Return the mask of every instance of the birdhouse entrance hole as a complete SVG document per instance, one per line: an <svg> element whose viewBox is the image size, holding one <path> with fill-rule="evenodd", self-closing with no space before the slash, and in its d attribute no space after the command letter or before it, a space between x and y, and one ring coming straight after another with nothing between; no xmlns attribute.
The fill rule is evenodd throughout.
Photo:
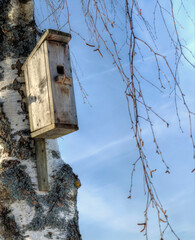
<svg viewBox="0 0 195 240"><path fill-rule="evenodd" d="M58 74L63 75L64 75L65 72L64 69L65 71L64 66L59 65L58 64L57 69Z"/></svg>

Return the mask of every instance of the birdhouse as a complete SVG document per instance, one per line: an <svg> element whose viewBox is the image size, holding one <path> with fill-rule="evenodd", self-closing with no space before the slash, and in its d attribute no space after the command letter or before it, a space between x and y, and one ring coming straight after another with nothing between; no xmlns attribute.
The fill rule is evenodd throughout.
<svg viewBox="0 0 195 240"><path fill-rule="evenodd" d="M69 49L68 44L71 38L70 34L65 33L58 31L48 29L43 35L30 55L27 59L22 68L25 76L28 105L30 125L31 135L34 138L49 138L54 139L78 130L78 126L72 77Z"/></svg>

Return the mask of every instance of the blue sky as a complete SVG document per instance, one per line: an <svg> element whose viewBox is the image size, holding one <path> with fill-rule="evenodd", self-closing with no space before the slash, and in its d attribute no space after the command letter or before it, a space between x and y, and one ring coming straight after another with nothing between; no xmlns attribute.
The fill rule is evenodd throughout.
<svg viewBox="0 0 195 240"><path fill-rule="evenodd" d="M75 173L79 175L82 185L79 190L78 201L78 206L80 222L80 229L84 240L145 240L143 233L138 232L142 229L136 224L144 221L144 215L145 199L143 185L143 176L140 164L136 169L134 181L133 198L129 201L128 197L132 164L136 159L138 155L135 142L132 136L124 91L125 87L122 82L118 73L106 53L103 59L84 45L79 39L73 36L69 46L78 62L76 66L80 75L80 81L87 92L90 104L84 104L79 86L74 77L74 83L79 127L78 131L59 139L59 144L62 156L65 162L71 165ZM173 102L173 97L169 98L167 93L160 97L153 88L145 85L146 98L170 124L170 128L154 117L154 127L156 131L158 140L171 171L170 175L164 174L164 167L156 155L148 126L144 124L143 133L145 140L145 151L148 155L151 168L158 170L154 175L154 182L157 187L161 201L169 216L170 221L174 229L182 240L195 240L195 178L191 171L195 166L193 158L192 147L189 135L188 117L184 108L179 104L184 134L180 132ZM180 73L180 81L189 104L195 111L194 98L194 86L195 75L191 68L183 61L183 67ZM184 28L182 35L187 41L190 49L194 52L194 40L195 32L184 14L178 15ZM150 75L153 80L156 76L153 70L154 62L150 54L144 51L144 63L140 58L136 59L140 71ZM155 213L150 210L149 225L150 240L159 239L157 222ZM72 3L71 7L75 12L71 13L74 27L80 25L81 31L85 32L79 6ZM171 58L172 52L165 45L166 40L163 29L159 39L160 48ZM55 23L43 23L43 28L56 28ZM172 240L176 239L168 230L165 239ZM194 18L192 2L187 1L191 14ZM149 11L150 4L144 5L145 1L141 1L145 10ZM37 19L41 22L38 14Z"/></svg>

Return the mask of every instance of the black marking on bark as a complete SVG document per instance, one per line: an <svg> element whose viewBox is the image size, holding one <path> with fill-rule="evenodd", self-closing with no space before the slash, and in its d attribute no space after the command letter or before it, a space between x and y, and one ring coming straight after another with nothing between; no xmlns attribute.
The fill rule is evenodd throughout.
<svg viewBox="0 0 195 240"><path fill-rule="evenodd" d="M18 61L16 63L16 67L18 71L18 75L19 77L22 71L22 64L18 58Z"/></svg>
<svg viewBox="0 0 195 240"><path fill-rule="evenodd" d="M10 9L13 7L10 0L5 0L0 2L0 43L1 41L0 50L1 54L0 55L0 61L6 58L7 57L12 57L16 58L23 57L28 57L29 54L33 49L36 44L36 27L34 19L27 23L24 14L25 9L24 11L25 4L33 0L21 0L14 4L16 5L20 4L19 8L21 12L21 14L18 13L18 16L15 22L15 26L11 25L11 22L9 17L8 16L10 12Z"/></svg>
<svg viewBox="0 0 195 240"><path fill-rule="evenodd" d="M19 90L21 87L21 83L18 82L17 79L14 79L13 84L13 89L15 90Z"/></svg>
<svg viewBox="0 0 195 240"><path fill-rule="evenodd" d="M16 69L16 65L14 64L12 64L11 67L12 70L15 70Z"/></svg>
<svg viewBox="0 0 195 240"><path fill-rule="evenodd" d="M24 240L24 239L21 234L19 229L14 219L9 216L10 211L9 211L7 207L5 207L1 202L0 207L0 235L6 240Z"/></svg>
<svg viewBox="0 0 195 240"><path fill-rule="evenodd" d="M52 238L53 234L52 232L48 232L44 237L48 238L49 239L54 239Z"/></svg>
<svg viewBox="0 0 195 240"><path fill-rule="evenodd" d="M71 207L73 203L76 207L77 190L74 183L77 179L76 175L72 172L72 168L68 165L64 164L60 170L54 175L54 183L51 190L47 196L39 196L39 201L45 206L49 209L46 215L43 213L42 209L37 209L36 214L32 222L25 228L32 231L36 231L48 227L52 229L66 229L66 233L70 236L65 240L81 240L81 236L79 232L78 223L78 215L76 211L75 216L71 221L66 222L63 218L59 218L58 214L62 211L67 215L72 211ZM52 239L48 234L44 236L49 238L47 239ZM71 190L75 191L74 192L74 196L71 195Z"/></svg>
<svg viewBox="0 0 195 240"><path fill-rule="evenodd" d="M1 165L0 170L0 175L1 183L8 189L11 201L13 202L17 200L26 200L27 202L30 206L41 207L38 203L36 194L33 188L33 185L29 176L25 171L26 170L26 166L21 164L20 161L14 160L4 160Z"/></svg>
<svg viewBox="0 0 195 240"><path fill-rule="evenodd" d="M35 208L43 211L42 207L39 203L30 178L26 172L25 173L26 166L22 165L21 165L20 161L14 160L4 160L1 165L0 168L0 176L1 184L0 186L7 190L9 199L9 201L6 201L7 205L12 203L18 200L25 200L28 205ZM6 221L2 222L2 220L0 225L6 229L6 234L10 234L10 238L4 238L7 239L11 239L9 240L18 239L24 239L21 235L23 231L20 231L20 235L19 233L19 229L13 217L11 218L11 213L8 220L11 219L11 221L12 226L10 226L9 222ZM1 205L0 206L0 221L1 219L1 210L3 209ZM0 197L0 201L5 200L5 196L3 199L1 194ZM13 232L13 229L15 229L18 231ZM1 231L0 234L4 234Z"/></svg>
<svg viewBox="0 0 195 240"><path fill-rule="evenodd" d="M35 159L34 140L30 138L30 132L25 131L21 131L17 132L17 135L19 135L20 136L19 140L15 140L14 136L16 136L16 134L13 134L12 133L11 126L9 121L5 116L3 109L3 103L0 103L0 120L1 118L0 125L0 142L3 146L4 149L4 153L8 153L9 158L10 157L15 157L20 160L28 159L30 158ZM23 134L24 132L26 135L26 139Z"/></svg>
<svg viewBox="0 0 195 240"><path fill-rule="evenodd" d="M23 112L28 113L28 109L26 103L25 102L21 102L21 107L23 111Z"/></svg>
<svg viewBox="0 0 195 240"><path fill-rule="evenodd" d="M52 153L52 157L58 159L60 159L60 155L59 152L53 150Z"/></svg>
<svg viewBox="0 0 195 240"><path fill-rule="evenodd" d="M67 227L68 231L66 232L68 232L66 240L76 240L81 239L81 235L77 226L78 218L74 217L76 218L74 218L70 221L69 222Z"/></svg>
<svg viewBox="0 0 195 240"><path fill-rule="evenodd" d="M21 96L21 100L16 101L21 103L21 110L23 111L19 111L18 114L20 115L25 113L27 117L28 120L28 110L26 102L26 97L24 91L20 89L24 86L24 83L21 83L17 81L17 78L15 78L13 82L13 83L10 84L0 89L3 90L14 90L18 91L19 95Z"/></svg>
<svg viewBox="0 0 195 240"><path fill-rule="evenodd" d="M66 222L63 218L59 218L59 213L62 211L66 215L71 214L73 204L76 209L76 204L77 190L74 184L75 181L78 180L76 175L72 172L72 168L68 165L64 164L60 170L55 174L54 178L54 182L51 191L46 195L37 195L33 187L33 185L29 176L25 171L27 166L22 165L20 161L14 160L4 160L0 166L0 178L1 182L0 189L2 189L0 192L5 194L0 195L0 202L6 201L8 205L17 201L25 201L30 207L34 207L35 211L35 215L32 221L24 227L24 230L20 230L20 233L18 227L14 220L14 218L9 217L12 220L11 223L14 227L10 228L18 230L15 232L10 232L11 239L23 239L20 234L18 238L14 238L12 234L18 233L24 235L28 231L38 231L43 230L47 227L51 228L50 229L64 229L67 236L66 240L81 240L81 236L79 232L78 223L78 214L76 211L74 218ZM51 235L52 231L44 237L51 239L52 233ZM45 214L43 207L44 206L48 208L48 210ZM11 226L6 221L2 224L7 224L6 226ZM9 198L9 202L5 200ZM1 204L0 206L0 214L1 212ZM72 196L72 190L74 193Z"/></svg>
<svg viewBox="0 0 195 240"><path fill-rule="evenodd" d="M0 65L0 81L2 81L4 77L4 71L2 67ZM1 39L0 41L1 43Z"/></svg>

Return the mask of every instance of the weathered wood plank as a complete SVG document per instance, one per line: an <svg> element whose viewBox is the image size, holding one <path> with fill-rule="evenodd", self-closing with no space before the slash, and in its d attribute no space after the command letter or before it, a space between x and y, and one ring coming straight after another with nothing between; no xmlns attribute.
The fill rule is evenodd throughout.
<svg viewBox="0 0 195 240"><path fill-rule="evenodd" d="M29 80L28 75L29 75L28 73L28 69L29 68L25 67L24 72L26 86L26 90L27 98L28 98L30 90L29 84ZM30 128L31 132L33 131L33 127L32 116L32 112L30 108L29 107L29 103L28 106L29 120ZM28 99L27 102L28 104Z"/></svg>
<svg viewBox="0 0 195 240"><path fill-rule="evenodd" d="M45 53L45 47L46 43L44 42L34 55L32 59L29 62L27 66L27 71L25 71L27 75L28 74L27 78L25 75L27 82L28 80L27 87L28 104L30 116L30 124L31 130L32 132L42 128L50 124L51 124L51 111L50 106L51 106L49 97L48 92L48 79L46 66L45 59L46 58Z"/></svg>
<svg viewBox="0 0 195 240"><path fill-rule="evenodd" d="M54 124L55 122L55 116L54 107L53 98L52 87L51 80L50 69L48 51L48 45L46 40L44 43L45 60L45 64L47 77L48 89L49 102L50 106L50 111L51 123Z"/></svg>
<svg viewBox="0 0 195 240"><path fill-rule="evenodd" d="M60 137L61 137L70 133L78 130L78 126L77 125L69 124L52 124L48 126L46 126L46 127L31 133L31 137L34 138L41 138L54 139Z"/></svg>
<svg viewBox="0 0 195 240"><path fill-rule="evenodd" d="M46 148L45 144L45 139L35 139L36 149L36 154L37 162L36 160L37 168L38 184L40 192L41 191L48 191L49 189L48 177L47 164Z"/></svg>
<svg viewBox="0 0 195 240"><path fill-rule="evenodd" d="M58 82L55 80L57 76L64 76L64 77L72 79L72 73L71 69L69 52L68 45L51 41L47 41L49 59L50 73L52 90L54 107L55 117L55 123L73 124L76 125L78 124L76 110L75 99L74 94L73 83L67 84L62 84ZM60 74L58 71L59 66L60 67L64 68L64 73Z"/></svg>

